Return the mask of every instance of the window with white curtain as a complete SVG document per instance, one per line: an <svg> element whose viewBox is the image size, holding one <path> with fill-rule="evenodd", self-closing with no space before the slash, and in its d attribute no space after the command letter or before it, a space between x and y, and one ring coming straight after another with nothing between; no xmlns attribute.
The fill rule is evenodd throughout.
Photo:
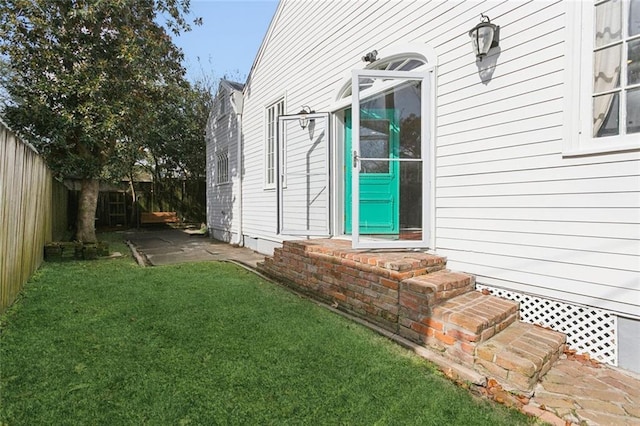
<svg viewBox="0 0 640 426"><path fill-rule="evenodd" d="M566 50L566 88L565 120L566 130L563 146L563 154L567 156L614 152L640 149L640 0L597 0L593 1L566 1L567 29L565 42Z"/></svg>
<svg viewBox="0 0 640 426"><path fill-rule="evenodd" d="M607 0L605 1L596 1L593 7L594 21L593 56L592 127L591 138L602 138L628 135L640 132L640 0Z"/></svg>

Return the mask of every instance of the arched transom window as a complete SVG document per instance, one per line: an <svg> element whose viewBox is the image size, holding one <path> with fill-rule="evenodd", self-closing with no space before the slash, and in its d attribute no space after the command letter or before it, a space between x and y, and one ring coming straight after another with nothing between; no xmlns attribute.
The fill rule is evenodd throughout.
<svg viewBox="0 0 640 426"><path fill-rule="evenodd" d="M404 53L406 54L395 55L390 57L386 57L369 64L365 69L377 70L400 71L420 71L427 66L427 61L424 56L416 53ZM350 81L347 81L343 86L337 99L344 99L352 95L352 89ZM374 80L372 78L368 83L365 81L361 81L362 90L365 90L369 88L374 84Z"/></svg>

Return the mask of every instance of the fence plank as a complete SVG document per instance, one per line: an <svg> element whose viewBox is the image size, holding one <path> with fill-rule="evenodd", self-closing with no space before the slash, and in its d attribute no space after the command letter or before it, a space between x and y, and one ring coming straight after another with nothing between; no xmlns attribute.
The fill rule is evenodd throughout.
<svg viewBox="0 0 640 426"><path fill-rule="evenodd" d="M21 140L0 121L0 313L4 312L14 301L25 283L43 261L43 246L55 236L61 238L66 227L68 193L63 185L53 180L52 174L43 160L30 145Z"/></svg>

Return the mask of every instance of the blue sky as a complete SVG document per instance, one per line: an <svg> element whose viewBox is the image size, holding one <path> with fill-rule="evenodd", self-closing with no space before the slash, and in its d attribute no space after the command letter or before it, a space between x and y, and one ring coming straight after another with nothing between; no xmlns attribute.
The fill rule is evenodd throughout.
<svg viewBox="0 0 640 426"><path fill-rule="evenodd" d="M184 64L187 69L187 78L193 81L204 75L217 79L225 76L243 82L249 71L277 6L277 0L228 0L224 1L212 0L191 0L190 22L197 17L202 17L204 23L200 26L193 25L191 31L183 34L174 40L175 44L183 49L185 56Z"/></svg>

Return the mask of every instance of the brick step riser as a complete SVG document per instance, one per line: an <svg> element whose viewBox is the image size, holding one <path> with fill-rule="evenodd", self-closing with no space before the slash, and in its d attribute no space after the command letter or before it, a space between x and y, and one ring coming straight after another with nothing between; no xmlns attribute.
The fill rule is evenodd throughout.
<svg viewBox="0 0 640 426"><path fill-rule="evenodd" d="M278 252L277 248L273 258L267 258L259 270L269 276L285 281L299 290L332 304L338 303L341 308L372 320L390 330L396 331L397 315L398 282L390 278L391 271L374 271L375 267L367 265L359 265L352 261L342 260L319 253L308 252L296 253L292 251Z"/></svg>
<svg viewBox="0 0 640 426"><path fill-rule="evenodd" d="M443 354L468 366L473 366L476 349L477 345L489 339L515 322L519 319L519 308L517 303L505 300L492 296L486 296L476 292L469 292L432 307L430 314L417 317L401 316L400 327L400 333L409 338L417 339L422 343L444 353ZM402 310L401 315L406 311Z"/></svg>
<svg viewBox="0 0 640 426"><path fill-rule="evenodd" d="M475 290L475 277L466 274L456 273L444 269L431 274L403 280L401 284L401 289L403 294L400 301L401 306L405 306L413 310L419 307L423 307L425 315L430 315L430 309L437 304L452 298L469 292Z"/></svg>
<svg viewBox="0 0 640 426"><path fill-rule="evenodd" d="M476 349L475 369L505 384L513 389L526 393L530 393L535 385L548 371L564 352L567 337L561 333L526 323L518 322L509 327L493 338L478 345Z"/></svg>
<svg viewBox="0 0 640 426"><path fill-rule="evenodd" d="M266 259L257 269L264 274L286 282L302 291L335 305L337 303L340 308L374 321L393 332L397 331L399 306L398 305L400 282L405 279L437 272L445 268L446 259L430 255L422 255L425 259L420 259L410 252L389 254L373 253L354 252L326 249L322 247L306 247L303 243L293 242L285 242L281 248L276 248L272 257Z"/></svg>

